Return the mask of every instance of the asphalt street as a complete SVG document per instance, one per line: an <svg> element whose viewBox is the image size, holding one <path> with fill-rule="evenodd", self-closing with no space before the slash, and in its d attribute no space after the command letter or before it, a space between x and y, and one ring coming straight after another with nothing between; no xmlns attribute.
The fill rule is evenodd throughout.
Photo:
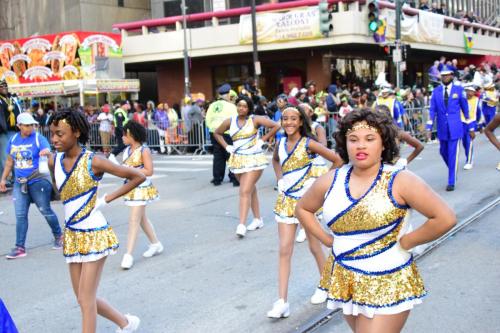
<svg viewBox="0 0 500 333"><path fill-rule="evenodd" d="M268 320L266 313L277 298L278 235L272 212L277 193L273 188L275 181L272 168L268 167L258 184L261 209L265 224L264 229L247 233L247 237L239 241L234 234L238 221L238 191L229 182L214 188L209 182L211 178L211 156L173 156L155 155L155 175L153 181L159 189L162 199L148 207L147 211L165 248L164 254L146 260L140 256L147 246L145 235L140 236L135 253L136 263L130 271L119 268L127 233L128 210L121 200L112 203L103 211L122 242L122 247L117 255L108 258L98 293L124 312L139 315L143 321L139 332L158 333L173 332L291 332L323 311L323 305L310 305L309 298L314 291L319 275L306 243L296 244L293 260L289 294L291 317L283 320ZM0 295L22 333L46 332L57 333L78 332L80 327L80 312L70 285L68 270L61 253L50 249L52 238L50 230L33 205L30 214L30 227L27 241L28 257L10 261L0 258ZM460 220L500 195L500 174L495 168L500 159L498 152L482 135L476 142L476 161L473 170L465 171L460 168L456 192L445 192L447 171L439 156L437 144L428 145L417 161L410 165L410 169L424 179L454 208ZM456 298L435 299L432 281L448 285L449 290L459 293L465 288L465 281L449 280L450 275L460 276L455 260L463 260L472 256L493 256L493 247L477 254L472 246L468 252L450 251L450 262L434 257L445 251L440 248L427 258L430 269L422 268L423 277L431 292L426 302L410 318L407 328L418 326L418 311L429 311L433 301L441 311L434 316L447 325L446 316L451 313L462 314L465 308L476 307L480 312L482 304L465 298L458 302ZM0 255L5 255L15 242L15 216L11 198L5 195L0 198L0 210L4 212L0 217ZM477 280L491 281L500 274L500 266L490 262L490 268L477 271ZM110 191L122 181L114 177L105 177L100 192ZM98 332L114 332L115 326L101 317L98 322ZM487 296L494 285L490 283L488 289L477 288L478 297ZM424 219L414 212L411 222L417 227ZM484 314L500 302L492 296L490 305L484 307ZM54 209L62 221L62 205L56 202ZM472 234L463 244L479 242ZM468 274L475 274L476 268L468 264ZM461 167L466 158L461 154Z"/></svg>

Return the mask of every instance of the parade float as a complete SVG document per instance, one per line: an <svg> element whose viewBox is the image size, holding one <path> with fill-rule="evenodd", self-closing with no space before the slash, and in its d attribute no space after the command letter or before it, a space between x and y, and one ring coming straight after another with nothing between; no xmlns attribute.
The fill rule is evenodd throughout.
<svg viewBox="0 0 500 333"><path fill-rule="evenodd" d="M6 79L10 92L16 94L21 100L38 99L55 99L58 103L69 106L77 102L81 105L86 103L99 104L100 99L111 101L127 93L138 94L140 87L138 79L125 79L122 58L121 38L120 34L80 31L75 31L48 35L36 36L16 40L0 41L0 79ZM112 66L115 70L109 70Z"/></svg>

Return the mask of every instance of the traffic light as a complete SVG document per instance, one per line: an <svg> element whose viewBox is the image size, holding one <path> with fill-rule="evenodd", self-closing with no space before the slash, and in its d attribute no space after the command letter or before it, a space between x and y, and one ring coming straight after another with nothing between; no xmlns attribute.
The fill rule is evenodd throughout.
<svg viewBox="0 0 500 333"><path fill-rule="evenodd" d="M368 24L368 28L370 32L376 32L379 26L379 6L377 1L373 1L368 4L368 12L369 10L368 19L369 23Z"/></svg>
<svg viewBox="0 0 500 333"><path fill-rule="evenodd" d="M383 45L383 49L384 53L388 56L391 54L391 50L389 45Z"/></svg>
<svg viewBox="0 0 500 333"><path fill-rule="evenodd" d="M319 13L319 21L320 19L319 25L321 34L322 34L326 37L328 37L329 33L333 30L333 26L331 22L332 16L329 9L329 5L327 0L321 0L318 5Z"/></svg>

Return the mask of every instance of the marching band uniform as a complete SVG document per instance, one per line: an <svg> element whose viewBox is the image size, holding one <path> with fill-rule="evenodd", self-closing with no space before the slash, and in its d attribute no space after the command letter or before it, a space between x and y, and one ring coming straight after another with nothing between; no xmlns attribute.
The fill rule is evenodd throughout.
<svg viewBox="0 0 500 333"><path fill-rule="evenodd" d="M485 120L485 125L488 125L493 118L495 116L499 100L498 93L495 89L493 83L488 83L484 88L484 92L481 97L482 101L482 110Z"/></svg>
<svg viewBox="0 0 500 333"><path fill-rule="evenodd" d="M381 93L382 94L378 96L375 105L384 105L388 107L396 125L401 128L403 127L402 117L404 113L404 109L402 105L396 98L393 94L386 97L382 96L385 94L389 94L394 93L392 89L386 87L382 89Z"/></svg>
<svg viewBox="0 0 500 333"><path fill-rule="evenodd" d="M321 284L328 292L328 309L342 308L344 315L363 315L370 318L380 314L396 314L413 308L426 294L423 283L412 256L409 252L402 249L399 243L399 236L406 233L407 225L406 218L410 207L398 204L392 194L392 184L399 171L392 166L382 164L374 182L364 195L357 199L352 197L349 190L349 181L353 166L348 164L335 171L334 178L325 198L323 206L325 220L334 237L332 253L325 266Z"/></svg>
<svg viewBox="0 0 500 333"><path fill-rule="evenodd" d="M456 182L459 151L459 141L463 136L463 127L461 119L462 112L466 120L469 119L469 112L467 100L462 87L453 83L453 81L446 86L440 85L434 89L431 98L429 114L429 119L427 123L427 130L431 131L435 119L437 122L437 135L440 142L440 153L448 168L448 183L447 190L453 190ZM453 73L445 66L441 72L442 75Z"/></svg>
<svg viewBox="0 0 500 333"><path fill-rule="evenodd" d="M473 140L470 136L470 131L477 131L483 123L481 107L481 103L480 99L476 96L472 96L471 98L467 98L467 100L469 111L469 119L466 119L463 113L461 113L461 120L463 124L463 131L462 142L465 152L466 159L466 163L464 167L467 170L472 169L473 159ZM463 89L468 90L476 91L473 85L467 85Z"/></svg>
<svg viewBox="0 0 500 333"><path fill-rule="evenodd" d="M67 173L63 165L64 153L57 153L55 157L55 179L65 211L65 223L63 251L67 263L76 263L96 261L110 254L114 254L119 245L118 240L114 232L107 222L100 210L94 210L96 202L98 185L101 178L92 173L92 159L95 154L83 148L72 169Z"/></svg>
<svg viewBox="0 0 500 333"><path fill-rule="evenodd" d="M299 139L289 154L286 147L287 137L283 137L278 144L278 155L283 174L283 179L285 190L278 195L274 209L275 219L278 223L294 224L298 224L299 222L294 213L295 207L298 201L314 182L312 175L312 167L313 161L316 156L308 153L308 145L311 138L303 137Z"/></svg>
<svg viewBox="0 0 500 333"><path fill-rule="evenodd" d="M153 185L149 177L145 181L131 191L124 195L125 204L128 206L140 206L145 205L159 199L159 195L157 189ZM143 145L131 152L131 147L129 146L126 148L123 156L123 165L134 168L143 168L144 166L142 155L143 149L146 147Z"/></svg>
<svg viewBox="0 0 500 333"><path fill-rule="evenodd" d="M265 169L269 163L261 147L258 130L254 124L254 118L252 114L247 119L242 127L239 127L238 122L238 116L231 117L231 122L229 132L232 140L232 144L235 150L230 156L228 163L229 170L235 174L239 174L252 171Z"/></svg>

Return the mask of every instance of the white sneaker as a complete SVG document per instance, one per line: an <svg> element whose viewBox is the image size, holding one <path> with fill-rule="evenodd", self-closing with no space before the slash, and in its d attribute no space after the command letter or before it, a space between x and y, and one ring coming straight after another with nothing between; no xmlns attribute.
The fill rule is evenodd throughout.
<svg viewBox="0 0 500 333"><path fill-rule="evenodd" d="M262 228L264 225L262 218L254 218L252 222L247 226L247 230L249 231L253 231Z"/></svg>
<svg viewBox="0 0 500 333"><path fill-rule="evenodd" d="M117 165L119 165L120 164L116 158L117 157L113 154L110 154L108 158L108 160Z"/></svg>
<svg viewBox="0 0 500 333"><path fill-rule="evenodd" d="M124 269L130 269L133 265L134 261L133 257L129 254L124 254L123 259L122 257L121 267Z"/></svg>
<svg viewBox="0 0 500 333"><path fill-rule="evenodd" d="M473 165L470 163L468 163L464 165L463 169L465 170L469 170L473 168Z"/></svg>
<svg viewBox="0 0 500 333"><path fill-rule="evenodd" d="M160 241L159 243L150 244L147 250L143 253L143 257L148 258L149 258L157 254L158 254L162 253L164 249Z"/></svg>
<svg viewBox="0 0 500 333"><path fill-rule="evenodd" d="M236 234L241 238L245 236L247 230L246 226L242 224L238 224L236 231Z"/></svg>
<svg viewBox="0 0 500 333"><path fill-rule="evenodd" d="M326 291L319 288L317 288L311 298L310 301L312 304L320 304L324 303L327 299L328 294Z"/></svg>
<svg viewBox="0 0 500 333"><path fill-rule="evenodd" d="M269 311L267 313L267 317L272 318L287 318L290 314L290 310L289 303L284 301L283 299L279 299L273 304L273 308Z"/></svg>
<svg viewBox="0 0 500 333"><path fill-rule="evenodd" d="M128 333L136 331L139 328L140 324L140 319L136 316L131 315L129 314L125 314L126 319L127 317L128 322L127 326L121 329L119 327L116 331L116 333Z"/></svg>
<svg viewBox="0 0 500 333"><path fill-rule="evenodd" d="M296 242L301 243L305 241L306 239L306 234L304 229L302 228L301 228L298 233L296 237Z"/></svg>

